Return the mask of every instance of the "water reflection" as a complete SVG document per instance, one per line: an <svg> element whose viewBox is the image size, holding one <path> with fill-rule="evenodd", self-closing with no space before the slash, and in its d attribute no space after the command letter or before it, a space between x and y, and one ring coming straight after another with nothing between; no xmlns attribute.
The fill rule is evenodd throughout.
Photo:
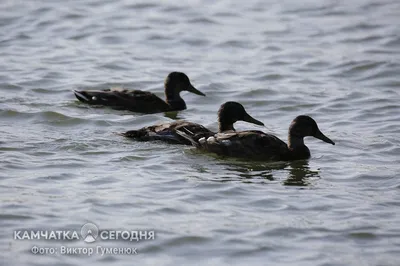
<svg viewBox="0 0 400 266"><path fill-rule="evenodd" d="M311 185L313 181L320 178L319 171L310 169L308 160L297 160L299 161L287 162L272 162L268 163L252 162L242 162L238 161L234 162L221 162L217 164L227 167L225 168L244 182L259 182L260 178L264 180L275 181L280 180L286 171L287 175L284 179L283 184L289 186L307 186ZM229 177L223 179L232 179L232 175Z"/></svg>
<svg viewBox="0 0 400 266"><path fill-rule="evenodd" d="M172 111L170 112L166 112L165 111L164 116L171 119L176 120L182 119L179 115L178 117L179 112L177 111Z"/></svg>
<svg viewBox="0 0 400 266"><path fill-rule="evenodd" d="M249 179L248 181L255 178L259 178L266 179L272 181L276 180L275 179L272 173L276 170L284 170L287 166L287 162L262 163L248 162L242 162L239 161L235 162L224 162L219 165L225 165L227 170L234 172L241 178Z"/></svg>
<svg viewBox="0 0 400 266"><path fill-rule="evenodd" d="M308 163L308 160L298 160L300 161L296 161L290 162L288 177L286 179L283 183L284 185L293 186L307 186L311 184L313 180L318 179L320 179L319 171L317 170L311 170Z"/></svg>

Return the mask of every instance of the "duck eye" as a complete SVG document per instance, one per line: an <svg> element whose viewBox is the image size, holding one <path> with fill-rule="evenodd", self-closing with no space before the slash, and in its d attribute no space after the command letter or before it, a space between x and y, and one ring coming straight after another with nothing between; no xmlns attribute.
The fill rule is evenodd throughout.
<svg viewBox="0 0 400 266"><path fill-rule="evenodd" d="M318 128L316 124L312 124L311 127L311 133L313 134L317 133L318 129Z"/></svg>

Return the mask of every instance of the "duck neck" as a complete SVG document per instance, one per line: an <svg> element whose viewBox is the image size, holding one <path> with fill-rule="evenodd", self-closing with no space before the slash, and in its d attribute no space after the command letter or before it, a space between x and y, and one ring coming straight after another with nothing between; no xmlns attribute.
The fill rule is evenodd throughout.
<svg viewBox="0 0 400 266"><path fill-rule="evenodd" d="M234 127L233 126L233 122L227 120L222 117L220 117L219 120L219 132L230 131L235 131Z"/></svg>
<svg viewBox="0 0 400 266"><path fill-rule="evenodd" d="M289 134L288 141L288 147L292 154L295 159L302 159L309 158L310 156L310 152L308 148L304 143L304 137L291 134Z"/></svg>
<svg viewBox="0 0 400 266"><path fill-rule="evenodd" d="M172 110L182 110L186 109L186 104L182 98L181 99L180 93L175 90L166 89L165 92L166 102L170 105Z"/></svg>

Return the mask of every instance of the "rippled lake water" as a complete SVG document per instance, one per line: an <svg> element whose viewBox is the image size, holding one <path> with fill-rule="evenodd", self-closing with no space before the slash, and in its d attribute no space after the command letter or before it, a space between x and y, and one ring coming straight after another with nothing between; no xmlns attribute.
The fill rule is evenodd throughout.
<svg viewBox="0 0 400 266"><path fill-rule="evenodd" d="M0 7L0 210L0 265L250 265L400 265L400 180L400 2L395 0L317 1L130 1L126 0L50 1L4 1ZM79 88L93 89L117 86L147 90L162 95L164 77L171 71L184 71L207 98L183 92L188 108L176 116L217 129L216 112L220 104L229 100L240 101L252 116L264 122L266 129L239 122L236 129L257 129L272 132L286 141L288 125L296 115L307 114L316 119L322 131L336 143L335 147L310 137L305 140L312 153L312 159L287 163L260 163L224 159L197 152L191 148L160 143L137 143L113 134L172 119L164 114L146 115L87 106L78 102L70 91ZM155 231L155 239L138 241L103 240L88 244L80 240L15 239L15 231L74 230L79 231L87 221L96 224L100 229ZM137 255L99 254L61 254L61 247L96 247L137 248ZM58 249L56 254L31 254L34 247Z"/></svg>

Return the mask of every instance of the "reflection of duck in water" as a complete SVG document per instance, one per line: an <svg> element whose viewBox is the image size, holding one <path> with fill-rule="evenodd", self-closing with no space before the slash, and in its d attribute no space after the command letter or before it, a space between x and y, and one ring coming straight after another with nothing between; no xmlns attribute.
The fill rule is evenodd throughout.
<svg viewBox="0 0 400 266"><path fill-rule="evenodd" d="M289 172L288 176L286 180L284 180L283 184L289 186L306 186L311 185L313 181L320 179L320 174L318 170L311 170L308 164L308 160L300 160L296 161L293 161L289 162Z"/></svg>
<svg viewBox="0 0 400 266"><path fill-rule="evenodd" d="M236 174L225 178L226 179L236 180L234 177L238 177L241 181L253 183L257 183L263 180L267 180L272 181L276 179L275 173L278 171L285 170L288 166L288 162L274 162L262 163L253 161L225 160L220 160L217 165L222 165L228 172Z"/></svg>
<svg viewBox="0 0 400 266"><path fill-rule="evenodd" d="M176 131L181 136L191 141L193 145L200 149L220 155L258 160L262 160L287 161L301 159L306 159L310 157L310 152L308 148L304 143L304 137L308 136L312 136L326 142L334 145L335 143L323 134L319 129L316 122L309 116L302 115L295 118L292 122L289 128L288 144L273 135L258 131L222 132L209 137L205 137L197 139L190 132L183 130Z"/></svg>
<svg viewBox="0 0 400 266"><path fill-rule="evenodd" d="M74 92L77 99L83 102L94 105L102 105L109 106L115 109L122 110L129 110L134 112L147 113L153 113L174 111L178 111L186 109L186 102L181 98L180 93L182 91L188 91L198 95L206 96L205 94L196 89L190 82L190 81L186 74L179 72L172 72L167 77L165 81L165 92L166 102L154 94L153 93L139 90L113 89L107 90L97 90L79 91L75 90Z"/></svg>
<svg viewBox="0 0 400 266"><path fill-rule="evenodd" d="M218 182L226 182L239 181L245 183L268 183L272 181L281 183L286 186L312 186L321 178L319 169L311 169L309 165L309 160L281 161L270 161L266 162L243 160L231 159L220 160L212 161L219 167L215 168L209 164L203 165L192 165L195 171L208 173L208 180ZM220 167L222 167L222 172Z"/></svg>
<svg viewBox="0 0 400 266"><path fill-rule="evenodd" d="M208 137L214 135L215 133L206 128L202 125L180 120L182 121L178 121L145 127L138 130L133 130L122 133L120 135L140 141L150 141L159 140L176 144L182 144L191 145L190 141L176 133L179 130L189 132L194 140L204 137ZM218 112L218 116L219 132L224 132L229 131L234 132L233 124L238 121L243 121L263 126L264 124L249 115L241 104L236 102L227 102L222 104Z"/></svg>

